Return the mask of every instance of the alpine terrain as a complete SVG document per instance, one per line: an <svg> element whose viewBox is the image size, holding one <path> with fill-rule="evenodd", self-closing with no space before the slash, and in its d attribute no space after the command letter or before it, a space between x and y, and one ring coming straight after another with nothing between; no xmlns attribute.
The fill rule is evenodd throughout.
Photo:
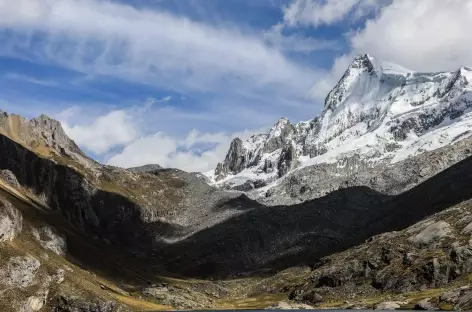
<svg viewBox="0 0 472 312"><path fill-rule="evenodd" d="M396 65L379 61L368 55L361 55L354 60L338 83L326 98L324 108L320 115L309 121L293 124L285 118L280 119L267 133L255 135L244 141L237 139L233 141L225 160L217 166L214 171L207 173L215 185L220 187L248 191L253 197L270 204L292 204L315 198L344 187L364 185L387 194L397 194L411 187L469 155L469 147L461 142L471 136L472 78L472 69L463 66L454 72L434 73L420 73L411 71Z"/></svg>
<svg viewBox="0 0 472 312"><path fill-rule="evenodd" d="M91 159L67 136L59 122L46 116L30 119L0 111L0 311L108 312L115 311L151 311L175 309L253 309L328 308L472 310L472 69L461 67L456 72L418 73L362 55L357 57L326 99L323 112L312 120L295 124L282 117L267 133L255 135L245 141L235 139L222 163L205 176L153 164L126 169L101 164Z"/></svg>

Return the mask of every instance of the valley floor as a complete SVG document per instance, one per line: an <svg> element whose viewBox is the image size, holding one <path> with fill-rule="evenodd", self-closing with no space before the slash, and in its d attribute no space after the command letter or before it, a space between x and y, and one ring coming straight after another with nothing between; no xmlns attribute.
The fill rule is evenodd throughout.
<svg viewBox="0 0 472 312"><path fill-rule="evenodd" d="M22 192L1 182L0 196L3 205L9 202L23 214L22 228L15 238L0 245L0 280L1 290L0 311L41 311L152 311L176 309L263 309L269 307L285 309L290 308L362 308L367 309L396 307L406 309L420 306L446 310L471 308L472 292L468 286L472 280L472 275L466 275L442 287L402 293L391 291L376 291L371 289L363 294L361 285L356 285L357 290L341 285L328 290L317 287L313 288L316 294L311 296L295 291L301 288L305 291L310 288L317 273L324 269L303 267L288 269L269 277L255 277L221 281L211 281L165 277L158 275L150 276L144 267L127 263L128 259L117 257L113 250L107 250L82 237L79 233L70 229L64 221L26 191ZM34 230L46 226L53 227L65 236L68 250L63 254L52 243L48 245L34 234ZM344 257L354 257L357 249L332 256L345 262L328 268L332 274L331 278L342 278L339 268L349 262ZM467 201L461 208L468 211L471 206ZM23 259L12 266L11 259ZM294 298L298 295L302 294L302 298ZM300 302L290 301L289 297Z"/></svg>

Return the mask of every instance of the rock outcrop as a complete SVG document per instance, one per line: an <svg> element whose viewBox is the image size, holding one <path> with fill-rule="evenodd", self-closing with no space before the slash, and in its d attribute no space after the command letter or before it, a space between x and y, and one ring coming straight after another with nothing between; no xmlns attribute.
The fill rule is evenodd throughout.
<svg viewBox="0 0 472 312"><path fill-rule="evenodd" d="M146 165L137 167L128 168L129 171L136 173L148 173L159 170L160 170L164 168L157 164L150 164Z"/></svg>
<svg viewBox="0 0 472 312"><path fill-rule="evenodd" d="M33 284L37 272L40 266L40 262L36 259L30 256L19 256L10 258L0 269L0 284L9 287L27 287Z"/></svg>
<svg viewBox="0 0 472 312"><path fill-rule="evenodd" d="M0 178L8 184L14 187L19 187L20 185L16 177L11 171L7 170L0 170Z"/></svg>
<svg viewBox="0 0 472 312"><path fill-rule="evenodd" d="M38 229L32 228L32 233L35 239L39 242L41 246L52 251L58 255L65 255L67 251L66 239L61 235L57 233L57 231L49 226L44 226Z"/></svg>
<svg viewBox="0 0 472 312"><path fill-rule="evenodd" d="M450 285L461 285L464 276L468 276L472 271L472 248L469 235L463 235L463 229L471 218L472 212L472 201L468 200L428 218L402 231L386 233L373 237L360 246L323 259L313 265L313 271L307 279L305 284L295 289L291 296L294 300L309 302L307 294L318 293L333 297L342 295L357 297L387 292L400 295L431 288L441 289L451 287ZM441 303L455 306L469 289L456 286L456 290L446 291L433 301L431 297L415 302L416 309L430 310L439 309ZM472 303L470 299L463 299L464 305L456 308L472 307ZM388 309L386 304L378 305L378 309ZM397 304L397 308L406 304Z"/></svg>
<svg viewBox="0 0 472 312"><path fill-rule="evenodd" d="M0 197L0 243L5 242L12 241L22 230L22 216L20 212L14 207L13 207L11 203L4 199Z"/></svg>

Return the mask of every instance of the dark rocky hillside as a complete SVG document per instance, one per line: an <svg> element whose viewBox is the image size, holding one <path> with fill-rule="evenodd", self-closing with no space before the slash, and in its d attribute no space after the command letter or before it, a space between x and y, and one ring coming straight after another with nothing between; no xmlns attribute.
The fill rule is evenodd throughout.
<svg viewBox="0 0 472 312"><path fill-rule="evenodd" d="M311 305L332 304L347 294L355 298L371 298L388 293L403 295L404 307L417 299L408 293L439 287L445 292L447 287L464 287L472 268L468 261L472 256L468 246L469 234L461 227L469 213L469 202L472 198L472 158L467 158L407 191L397 195L386 195L363 186L347 187L303 203L289 206L265 206L239 192L219 190L209 185L197 175L174 169L130 170L101 165L89 160L79 150L74 157L58 152L40 153L11 133L0 135L0 156L2 217L0 237L4 238L0 246L7 267L0 269L0 291L6 291L8 300L31 306L49 307L54 311L114 311L119 306L136 311L166 308L263 307L288 297ZM468 306L467 291L461 290L454 302L448 302L436 296L433 303L463 308ZM72 266L75 273L65 273L64 291L53 286L54 272ZM30 282L23 285L11 280L11 268L19 266ZM422 234L424 224L437 224ZM440 241L428 247L430 236ZM385 298L379 297L365 306L371 306ZM459 209L461 213L453 218L451 209ZM244 300L248 297L255 299L249 306ZM51 147L45 143L41 151ZM49 250L45 257L43 249Z"/></svg>

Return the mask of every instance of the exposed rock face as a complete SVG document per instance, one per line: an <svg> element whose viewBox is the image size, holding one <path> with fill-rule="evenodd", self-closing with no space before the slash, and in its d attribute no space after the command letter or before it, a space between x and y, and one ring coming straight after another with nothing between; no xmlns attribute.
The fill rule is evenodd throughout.
<svg viewBox="0 0 472 312"><path fill-rule="evenodd" d="M375 310L395 310L400 308L401 306L399 303L395 302L381 302L383 303L379 303L375 308Z"/></svg>
<svg viewBox="0 0 472 312"><path fill-rule="evenodd" d="M306 304L297 303L281 301L276 304L270 306L265 309L268 310L306 310L304 309L310 310L314 309L314 307Z"/></svg>
<svg viewBox="0 0 472 312"><path fill-rule="evenodd" d="M51 157L63 157L72 159L84 166L93 167L98 164L85 155L69 137L65 133L59 122L44 115L29 120L18 115L9 114L0 110L0 133L7 136L16 142L44 156Z"/></svg>
<svg viewBox="0 0 472 312"><path fill-rule="evenodd" d="M272 181L284 175L296 165L298 155L292 142L297 131L287 118L282 118L274 125L268 133L254 136L244 142L238 138L233 140L224 162L219 164L210 178L216 181L224 180L226 177L236 175L238 181L245 182L254 182L254 180L259 180L263 182L259 187L263 186ZM236 187L242 183L237 183L229 182Z"/></svg>
<svg viewBox="0 0 472 312"><path fill-rule="evenodd" d="M40 262L36 259L32 257L28 256L21 256L19 257L13 257L8 260L4 266L0 267L0 284L9 287L27 287L33 284L35 276L40 266Z"/></svg>
<svg viewBox="0 0 472 312"><path fill-rule="evenodd" d="M414 310L439 310L439 307L438 307L434 304L431 302L431 298L426 298L415 304Z"/></svg>
<svg viewBox="0 0 472 312"><path fill-rule="evenodd" d="M443 239L450 237L451 231L450 225L446 222L442 221L439 221L429 225L420 232L414 236L410 237L409 240L413 243L418 246L423 246L433 248L436 244L440 244Z"/></svg>
<svg viewBox="0 0 472 312"><path fill-rule="evenodd" d="M256 190L247 195L269 205L288 205L302 202L325 195L330 192L343 188L361 185L366 186L385 194L395 195L408 190L454 164L472 155L472 138L466 138L456 143L431 151L424 152L393 164L380 163L373 167L361 160L359 156L355 156L340 160L334 164L321 164L305 167L292 171L289 175L285 176L267 190L264 188L260 191Z"/></svg>
<svg viewBox="0 0 472 312"><path fill-rule="evenodd" d="M198 309L207 308L211 307L214 303L211 297L202 293L197 292L182 288L183 287L165 286L158 287L152 287L144 289L143 294L153 299L158 301L163 304L181 309Z"/></svg>
<svg viewBox="0 0 472 312"><path fill-rule="evenodd" d="M378 292L406 293L429 288L441 288L472 273L472 248L469 244L470 236L461 234L461 230L472 215L472 202L469 200L422 221L402 231L387 233L376 236L359 246L336 255L325 258L313 265L314 270L305 284L294 290L292 297L297 300L306 301L306 294L327 292L334 295L372 294ZM457 289L442 294L438 299L415 303L420 309L439 309L440 302L456 305L463 291ZM388 309L384 305L380 309Z"/></svg>
<svg viewBox="0 0 472 312"><path fill-rule="evenodd" d="M62 296L57 298L53 304L52 312L125 312L130 311L122 306L110 301L97 301L99 300L93 302L82 299L78 297L72 297Z"/></svg>
<svg viewBox="0 0 472 312"><path fill-rule="evenodd" d="M27 302L26 302L22 312L37 311L41 310L45 304L46 304L49 291L46 289L47 290L42 290L37 293L36 295L28 297Z"/></svg>
<svg viewBox="0 0 472 312"><path fill-rule="evenodd" d="M224 163L218 165L217 170L208 174L215 184L221 187L240 189L241 185L263 188L261 192L255 191L250 196L269 204L291 204L315 198L342 187L365 185L383 192L390 189L404 191L408 185L414 185L470 155L470 148L466 148L456 160L452 155L439 156L439 161L448 162L444 166L430 165L421 158L415 158L427 152L455 144L469 137L472 133L472 124L469 109L472 105L472 69L462 67L455 72L437 73L416 73L392 64L380 62L368 55L357 57L333 90L327 96L324 109L320 115L310 121L292 124L286 119L281 119L268 133L256 135L244 141L235 140ZM375 181L384 170L394 171L394 179L382 176L382 181ZM290 166L277 166L286 158L288 149L292 149ZM407 170L395 170L396 166L420 168L413 175ZM426 165L425 172L419 172ZM404 160L413 157L409 162Z"/></svg>
<svg viewBox="0 0 472 312"><path fill-rule="evenodd" d="M7 168L16 175L20 184L27 187L43 197L50 208L58 211L75 226L92 236L96 236L134 251L138 250L142 251L160 239L164 241L179 239L243 211L245 208L226 203L241 195L222 191L210 187L206 182L192 174L173 169L165 169L142 175L137 175L124 169L104 166L96 166L92 169L78 166L76 162L68 162L63 165L60 158L57 162L41 157L6 137L0 134L0 167ZM213 218L204 218L211 212ZM158 236L152 233L158 229Z"/></svg>
<svg viewBox="0 0 472 312"><path fill-rule="evenodd" d="M48 226L44 226L38 229L32 229L32 233L35 238L43 247L52 251L58 255L65 255L67 251L66 239L62 236L56 232L56 230Z"/></svg>
<svg viewBox="0 0 472 312"><path fill-rule="evenodd" d="M164 168L157 164L150 164L142 166L129 168L126 170L137 173L147 173L162 169Z"/></svg>
<svg viewBox="0 0 472 312"><path fill-rule="evenodd" d="M0 197L0 243L4 242L11 241L21 232L22 228L22 216L20 212L15 208L9 202L4 199Z"/></svg>
<svg viewBox="0 0 472 312"><path fill-rule="evenodd" d="M16 177L11 171L7 170L0 170L0 179L4 180L5 182L14 187L19 187L20 185Z"/></svg>

